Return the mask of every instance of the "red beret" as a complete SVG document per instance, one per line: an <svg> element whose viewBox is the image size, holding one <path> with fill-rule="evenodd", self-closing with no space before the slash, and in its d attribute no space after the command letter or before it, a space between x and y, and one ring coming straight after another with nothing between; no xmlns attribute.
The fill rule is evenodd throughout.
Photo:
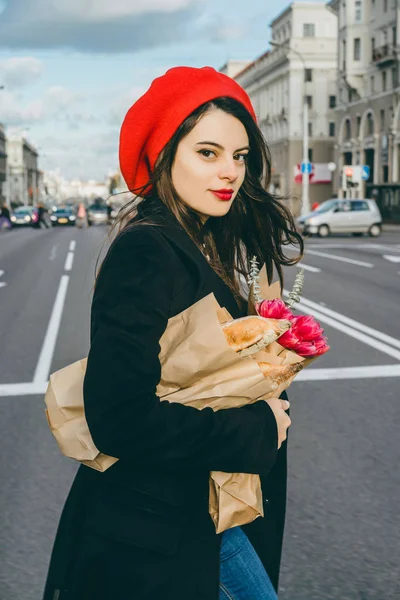
<svg viewBox="0 0 400 600"><path fill-rule="evenodd" d="M146 93L137 100L128 111L121 127L119 152L120 168L129 190L139 189L147 184L159 154L185 119L196 109L204 103L223 96L227 96L236 100L242 104L256 121L256 116L248 94L236 81L210 67L197 68L187 67L175 67L170 69L162 76L155 79Z"/></svg>

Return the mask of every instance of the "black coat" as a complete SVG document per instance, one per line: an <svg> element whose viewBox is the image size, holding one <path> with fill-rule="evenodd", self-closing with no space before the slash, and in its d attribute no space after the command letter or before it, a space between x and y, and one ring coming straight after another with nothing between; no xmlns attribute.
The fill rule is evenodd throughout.
<svg viewBox="0 0 400 600"><path fill-rule="evenodd" d="M218 600L220 534L216 535L208 510L208 479L210 470L261 474L266 516L243 527L277 588L286 501L286 444L277 452L277 429L274 415L266 402L260 401L245 407L214 412L210 409L199 410L175 403L160 402L154 391L160 379L159 342L169 319L212 292L234 317L242 316L234 297L169 211L156 201L159 226L136 224L120 234L110 248L99 275L92 304L91 343L84 385L85 412L92 437L99 451L121 459L104 473L80 466L63 511L52 555L44 600L203 600Z"/></svg>

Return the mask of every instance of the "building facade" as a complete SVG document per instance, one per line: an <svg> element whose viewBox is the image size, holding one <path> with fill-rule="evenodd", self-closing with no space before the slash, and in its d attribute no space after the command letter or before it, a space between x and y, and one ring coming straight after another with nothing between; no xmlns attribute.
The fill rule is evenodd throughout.
<svg viewBox="0 0 400 600"><path fill-rule="evenodd" d="M376 197L385 220L400 220L400 101L398 43L400 0L331 0L329 7L338 16L338 59L337 74L338 102L335 110L338 135L335 150L335 161L338 166L333 188L339 196L350 195L354 197ZM348 187L343 179L343 168L347 165L366 165L369 169L369 179Z"/></svg>
<svg viewBox="0 0 400 600"><path fill-rule="evenodd" d="M20 205L31 205L36 204L39 198L39 185L38 154L36 150L25 138L20 132L13 132L9 134L6 142L7 160L7 174L6 197L9 204L13 207Z"/></svg>
<svg viewBox="0 0 400 600"><path fill-rule="evenodd" d="M238 73L235 78L248 92L255 108L260 126L269 146L272 157L272 181L274 190L288 198L294 215L300 214L302 192L301 177L297 169L303 158L303 139L304 123L303 100L305 96L308 106L309 159L316 171L311 175L309 193L311 204L330 198L332 194L332 176L326 165L333 160L336 131L335 118L332 109L336 103L337 31L337 16L323 3L294 2L271 23L272 48Z"/></svg>
<svg viewBox="0 0 400 600"><path fill-rule="evenodd" d="M6 138L4 128L2 124L0 124L0 199L4 197L5 191L5 185L7 169L7 165L6 142Z"/></svg>

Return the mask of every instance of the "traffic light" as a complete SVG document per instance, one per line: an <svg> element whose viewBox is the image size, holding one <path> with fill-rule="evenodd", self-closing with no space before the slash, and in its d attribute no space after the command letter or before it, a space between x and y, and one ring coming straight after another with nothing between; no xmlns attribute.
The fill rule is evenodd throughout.
<svg viewBox="0 0 400 600"><path fill-rule="evenodd" d="M344 166L343 171L343 178L342 182L343 184L343 189L346 190L352 187L356 184L353 181L353 167L351 166Z"/></svg>

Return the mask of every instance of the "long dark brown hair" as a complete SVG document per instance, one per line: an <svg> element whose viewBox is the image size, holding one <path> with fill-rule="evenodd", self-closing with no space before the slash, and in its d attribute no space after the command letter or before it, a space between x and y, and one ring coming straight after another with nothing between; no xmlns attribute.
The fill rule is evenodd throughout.
<svg viewBox="0 0 400 600"><path fill-rule="evenodd" d="M256 256L260 266L265 262L268 279L271 284L274 265L283 288L282 266L290 266L295 264L301 259L304 248L302 237L297 233L291 212L283 203L283 199L273 195L267 191L271 177L271 156L266 142L260 130L250 114L239 102L228 97L221 97L202 105L191 114L179 127L158 158L154 171L147 185L140 190L131 190L136 195L120 211L113 227L120 231L139 221L152 222L152 220L140 218L137 212L137 196L145 196L143 202L151 206L152 199L159 198L168 208L201 251L208 255L212 267L228 286L239 301L240 297L238 274L248 276L251 257ZM177 148L180 142L207 112L216 109L220 109L238 119L245 127L249 140L250 151L246 160L246 172L244 181L227 214L221 217L209 217L204 226L199 214L190 207L178 196L172 181L172 168ZM284 247L291 244L299 245L299 256L289 257L284 254Z"/></svg>

